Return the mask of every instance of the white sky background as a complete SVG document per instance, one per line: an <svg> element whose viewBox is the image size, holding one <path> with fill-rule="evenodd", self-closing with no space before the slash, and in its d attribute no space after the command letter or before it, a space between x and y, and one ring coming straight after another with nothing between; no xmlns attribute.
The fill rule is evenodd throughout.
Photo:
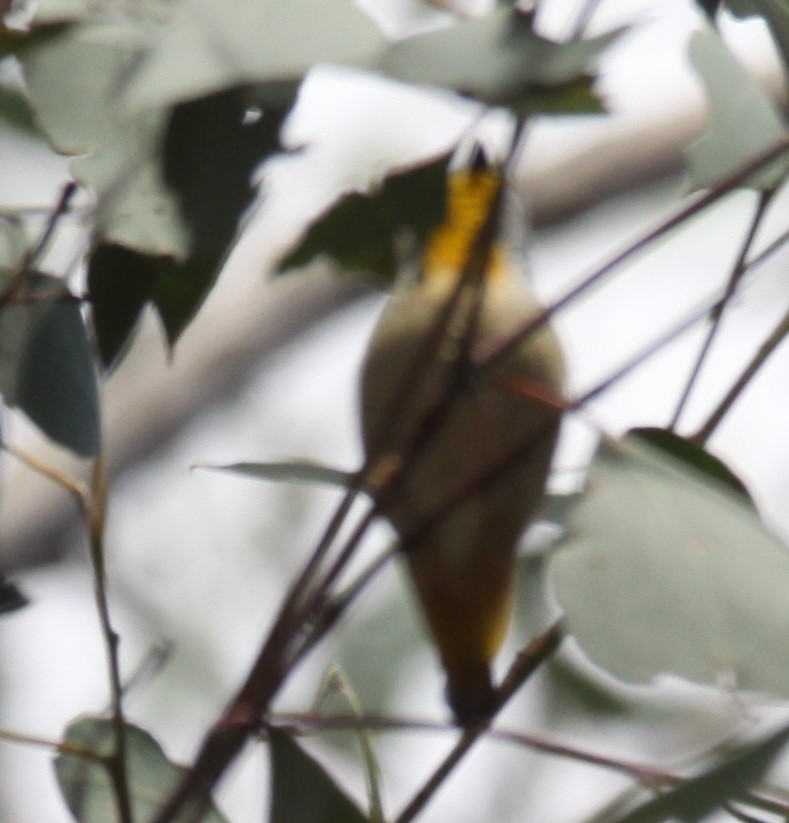
<svg viewBox="0 0 789 823"><path fill-rule="evenodd" d="M349 467L358 459L355 400L356 371L379 304L372 300L317 327L253 377L242 394L195 420L171 446L117 484L108 542L126 665L130 668L160 631L176 639L177 651L169 669L131 701L131 716L157 733L173 756L186 758L194 751L198 735L245 671L285 578L315 540L331 502L330 495L273 488L208 472L188 472L194 463L312 456ZM196 325L218 322L226 308L223 295L263 272L274 247L335 188L364 180L393 161L435 151L466 127L472 106L443 106L345 71L321 69L305 83L301 110L286 133L295 142L318 140L313 153L302 160L280 162L267 178L271 207L251 219L249 231ZM592 382L676 317L678 299L688 308L720 281L745 226L751 195L744 193L727 202L557 320L576 389ZM85 566L76 560L67 566L30 572L21 581L35 605L0 624L2 659L14 662L4 672L0 726L53 737L75 714L104 706L104 672ZM615 48L602 65L602 86L616 113L609 123L557 124L536 132L528 162L551 164L598 128L616 128L618 119L650 118L701 93L685 62L683 43L696 16L685 1L645 2L607 0L595 21L596 31L640 17L646 24ZM439 674L423 641L402 657L389 630L384 643L369 630L384 615L402 631L404 646L419 633L400 603L400 581L389 573L351 615L339 645L325 647L285 692L281 706L308 706L321 669L336 652L346 664L384 668L384 679L402 686L393 710L411 711L419 695L419 714L443 716ZM531 261L538 292L548 300L671 207L684 184L669 181L649 194L627 195L536 236ZM786 535L789 443L784 432L787 354L778 353L714 442L750 484L768 515ZM699 335L682 340L589 410L594 420L614 432L635 425L666 423ZM689 419L695 420L732 374L732 361L744 362L784 308L785 278L776 267L750 287L732 316ZM509 750L489 755L515 786L533 768L529 821L573 822L581 795L599 790L598 772L574 771ZM0 789L7 818L18 823L67 820L55 790L31 791L31 786L52 786L49 757L36 750L4 747L0 749ZM424 820L524 820L524 812L503 799L493 812L483 768L486 758L478 755L451 783ZM416 778L414 763L432 763L447 741L411 735L400 744L382 743L388 798L405 796ZM250 767L245 790L229 797L227 809L234 821L258 820L266 791L255 785L262 775ZM682 737L686 716L681 710L661 733L657 728L669 715L656 710L653 752ZM558 34L575 3L545 0L545 30ZM601 729L593 719L565 731L573 742L599 746ZM754 27L738 27L744 50L762 55L764 40ZM606 743L633 743L617 730L606 729ZM34 164L18 169L28 192ZM706 714L695 722L710 733L717 722ZM660 699L686 705L669 690ZM370 692L378 696L387 684L375 683ZM191 691L178 681L179 674L192 681ZM765 423L754 431L753 414ZM354 768L345 769L361 786Z"/></svg>

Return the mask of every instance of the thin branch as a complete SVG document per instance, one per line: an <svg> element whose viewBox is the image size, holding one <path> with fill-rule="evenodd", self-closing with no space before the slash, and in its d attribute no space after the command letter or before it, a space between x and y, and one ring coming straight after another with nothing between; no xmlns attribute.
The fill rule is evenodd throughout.
<svg viewBox="0 0 789 823"><path fill-rule="evenodd" d="M119 651L120 637L113 625L109 608L106 573L104 539L107 505L107 479L102 458L97 457L94 463L89 505L85 511L89 533L90 554L93 570L94 597L105 647L111 695L111 714L115 738L113 752L106 760L117 798L121 823L133 823L131 799L128 778L126 722L123 707L124 687L120 670Z"/></svg>
<svg viewBox="0 0 789 823"><path fill-rule="evenodd" d="M427 409L405 444L393 455L381 452L391 429L399 417L403 403L411 401L422 390L424 381L440 354L441 342L459 317L462 341L473 331L486 269L497 227L503 187L499 187L491 205L474 238L456 287L451 293L424 342L423 356L416 358L397 390L381 429L381 444L373 444L368 458L332 520L326 533L290 592L243 685L220 719L207 734L188 775L157 815L154 823L166 823L187 807L195 820L199 820L211 790L264 715L271 700L295 665L332 624L331 608L328 602L329 589L351 558L359 542L388 495L396 486L408 461L419 451L456 391L468 347L461 345L453 356L441 361L449 369L451 378L433 406ZM313 586L312 581L331 546L356 494L371 482L374 486L376 504L361 521L326 574ZM462 305L466 294L471 294L472 303L470 311ZM395 468L380 475L382 463ZM293 649L289 649L293 641L300 643ZM377 475L382 477L377 483L372 479Z"/></svg>
<svg viewBox="0 0 789 823"><path fill-rule="evenodd" d="M763 343L716 408L699 430L691 437L692 441L700 446L704 446L742 393L764 364L789 334L789 310Z"/></svg>
<svg viewBox="0 0 789 823"><path fill-rule="evenodd" d="M672 432L677 428L680 419L698 379L719 331L725 308L735 293L745 270L745 262L772 197L773 191L762 191L760 195L755 210L739 252L732 268L726 289L723 305L713 313L712 322L679 400L669 427Z"/></svg>
<svg viewBox="0 0 789 823"><path fill-rule="evenodd" d="M17 268L11 275L5 288L0 295L0 310L10 303L15 293L23 288L36 263L44 252L55 231L60 220L67 213L70 202L78 189L77 185L73 181L66 184L55 207L50 214L46 224L37 242L28 250Z"/></svg>
<svg viewBox="0 0 789 823"><path fill-rule="evenodd" d="M436 792L463 759L480 737L486 733L493 718L465 727L459 740L437 768L397 817L395 823L408 823L418 815ZM563 637L561 626L558 622L539 636L517 655L501 685L496 691L497 706L496 713L503 707L526 680L556 651Z"/></svg>
<svg viewBox="0 0 789 823"><path fill-rule="evenodd" d="M649 787L673 786L682 783L684 778L677 774L643 764L590 751L551 740L543 736L521 731L498 728L484 728L480 734L487 740L511 744L547 754L623 773L638 780L642 785ZM296 713L284 713L275 715L265 727L275 727L294 734L305 735L317 731L357 730L378 731L457 732L457 725L443 722L371 715L335 714L327 715Z"/></svg>
<svg viewBox="0 0 789 823"><path fill-rule="evenodd" d="M320 612L327 606L320 583L316 591L321 596L308 599L315 604L316 610L303 601L300 614L298 602L305 588L293 591L280 613L245 682L220 719L207 734L188 776L156 816L155 823L167 823L177 814L186 810L193 816L184 819L200 820L211 790L259 723L272 699L284 681L289 669L284 657L290 642L311 620L320 627ZM565 296L563 303L568 302L619 264L660 236L720 198L754 171L782 154L789 146L787 139L760 158L684 209L620 254L580 287ZM473 244L456 292L458 296L466 279L475 267L486 264L488 251L486 245L493 241L486 236L492 223L490 218L481 229ZM481 363L488 366L550 318L550 311L541 314L536 321L526 325L494 351L487 352ZM522 459L537 441L541 432L536 432L531 442L512 456L514 460ZM504 469L505 465L492 467L479 481L484 484ZM343 505L357 492L363 479L361 473L357 485L345 498ZM443 516L443 509L457 505L458 500L450 500L435 516ZM333 535L321 548L321 560L328 550ZM429 425L431 415L427 414L422 431ZM296 614L299 618L295 626L290 621ZM390 479L377 492L383 493ZM342 519L338 516L337 528L332 530L335 534ZM374 467L365 465L365 473ZM297 652L293 662L302 656ZM403 543L409 543L410 534Z"/></svg>
<svg viewBox="0 0 789 823"><path fill-rule="evenodd" d="M126 727L122 704L123 692L118 654L119 636L112 625L107 594L104 555L104 529L106 517L106 479L101 458L95 459L91 486L59 470L25 450L2 443L2 448L33 471L57 484L74 496L83 515L89 538L89 551L93 575L94 598L106 654L110 686L111 713L115 735L114 751L107 757L102 758L109 770L118 801L119 814L121 823L133 823L126 760Z"/></svg>
<svg viewBox="0 0 789 823"><path fill-rule="evenodd" d="M706 192L697 196L692 202L632 241L582 279L578 285L570 289L555 302L519 328L508 337L490 346L482 348L475 357L475 364L486 369L493 366L539 328L548 323L552 316L603 280L607 275L645 250L653 243L718 201L739 186L754 173L789 151L789 137L778 143L758 158L752 161Z"/></svg>

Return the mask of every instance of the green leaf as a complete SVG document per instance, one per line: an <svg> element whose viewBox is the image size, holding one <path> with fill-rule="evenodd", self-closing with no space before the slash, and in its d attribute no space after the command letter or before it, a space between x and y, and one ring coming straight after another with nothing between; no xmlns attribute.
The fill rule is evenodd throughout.
<svg viewBox="0 0 789 823"><path fill-rule="evenodd" d="M29 600L16 584L5 577L5 575L0 575L0 615L8 614L19 610L29 604Z"/></svg>
<svg viewBox="0 0 789 823"><path fill-rule="evenodd" d="M159 272L156 259L139 253L116 244L100 243L94 250L88 262L88 289L92 310L91 315L101 363L108 370L121 355L129 342L145 305L152 300Z"/></svg>
<svg viewBox="0 0 789 823"><path fill-rule="evenodd" d="M617 31L590 39L559 43L543 38L532 30L530 16L513 8L501 8L488 16L464 21L447 29L421 34L392 44L382 57L378 67L386 74L402 81L447 87L486 103L497 105L510 105L521 111L557 110L551 104L552 90L559 92L569 87L583 92L568 110L582 112L602 109L591 92L590 64L622 33ZM539 105L542 97L546 106Z"/></svg>
<svg viewBox="0 0 789 823"><path fill-rule="evenodd" d="M229 472L248 477L270 481L303 484L315 484L337 486L345 489L354 483L355 473L336 469L307 460L294 460L292 461L261 463L240 463L224 465L201 465L197 468Z"/></svg>
<svg viewBox="0 0 789 823"><path fill-rule="evenodd" d="M175 106L168 123L163 146L163 174L177 201L180 218L189 229L188 259L162 268L155 290L154 300L172 345L193 317L213 284L234 239L241 216L252 200L251 176L254 170L265 158L279 149L279 130L292 100L287 99L281 108L271 108L252 118L247 115L257 108L258 97L255 89L233 88Z"/></svg>
<svg viewBox="0 0 789 823"><path fill-rule="evenodd" d="M789 728L785 728L763 739L745 746L727 757L720 763L696 777L665 793L618 819L615 823L660 823L667 820L679 820L688 823L695 823L704 819L729 799L735 799L746 789L760 778L780 753L789 738Z"/></svg>
<svg viewBox="0 0 789 823"><path fill-rule="evenodd" d="M72 162L72 172L78 181L95 189L99 196L95 227L101 239L156 255L170 255L180 260L185 256L188 240L187 228L181 223L176 201L163 182L159 166L160 143L166 119L163 111L128 112L118 103L119 90L138 60L143 28L128 18L116 28L95 26L74 27L69 34L39 48L22 59L31 100L39 122L53 147L65 155L81 155Z"/></svg>
<svg viewBox="0 0 789 823"><path fill-rule="evenodd" d="M16 394L19 407L52 439L84 457L91 457L100 450L100 420L98 387L92 351L78 304L72 300L64 298L50 302L28 339L18 367Z"/></svg>
<svg viewBox="0 0 789 823"><path fill-rule="evenodd" d="M364 66L371 62L384 43L384 37L368 17L349 0L226 0L220 6L211 0L185 0L168 10L166 22L149 37L150 46L126 92L125 101L133 108L166 105L207 94L229 86L252 82L268 83L270 92L281 90L291 97L306 71L317 63L328 62Z"/></svg>
<svg viewBox="0 0 789 823"><path fill-rule="evenodd" d="M392 240L402 228L410 228L419 243L444 218L448 154L427 164L388 175L378 188L367 194L351 193L342 198L310 227L298 247L282 262L282 268L304 265L319 255L329 255L343 270L370 273L383 278L393 278L399 269Z"/></svg>
<svg viewBox="0 0 789 823"><path fill-rule="evenodd" d="M61 749L54 762L57 780L66 803L78 823L116 823L120 818L115 791L106 764L99 759L110 756L115 747L115 727L110 720L94 716L84 716L71 723L66 730L63 745L92 752L93 758ZM183 778L187 770L169 761L160 746L147 731L128 723L124 726L128 780L134 819L139 821L150 820ZM212 804L201 819L205 823L227 823L225 819ZM182 823L194 817L187 810L173 819L173 823Z"/></svg>
<svg viewBox="0 0 789 823"><path fill-rule="evenodd" d="M709 117L705 134L686 151L688 172L694 184L699 187L710 187L767 151L786 137L787 132L783 120L765 91L754 77L740 64L713 29L694 32L690 42L689 53L691 63L703 81L709 105ZM776 188L789 172L789 159L783 158L772 163L747 181L748 186L770 191Z"/></svg>
<svg viewBox="0 0 789 823"><path fill-rule="evenodd" d="M721 483L734 493L740 495L753 506L753 501L744 483L718 458L689 440L668 430L656 427L642 427L631 429L628 434L641 439L670 456L685 463L714 481Z"/></svg>
<svg viewBox="0 0 789 823"><path fill-rule="evenodd" d="M92 350L78 302L70 295L57 278L38 274L33 280L27 302L16 302L4 308L0 314L0 389L8 406L17 406L49 437L83 457L95 456L100 446L100 418L98 386Z"/></svg>
<svg viewBox="0 0 789 823"><path fill-rule="evenodd" d="M120 358L146 304L153 303L160 314L170 343L175 343L206 297L233 242L240 217L252 199L250 179L256 165L278 148L278 132L286 110L269 111L253 122L246 122L245 115L256 102L255 90L235 88L174 107L163 136L162 176L171 192L180 223L186 230L189 238L180 256L147 254L143 250L116 243L98 243L89 262L88 281L93 307L93 317L102 363L108 368Z"/></svg>
<svg viewBox="0 0 789 823"><path fill-rule="evenodd" d="M349 798L341 791L319 763L311 757L286 733L276 730L269 731L272 765L272 799L270 823L293 823L297 821L309 821L313 823L368 823L368 820Z"/></svg>
<svg viewBox="0 0 789 823"><path fill-rule="evenodd" d="M777 650L784 648L785 628L789 621L789 551L765 528L750 505L740 496L638 440L629 437L618 443L607 441L601 445L591 467L587 492L567 519L566 532L548 566L558 600L565 611L568 630L593 662L622 680L646 682L665 672L697 681L789 696L789 672Z"/></svg>

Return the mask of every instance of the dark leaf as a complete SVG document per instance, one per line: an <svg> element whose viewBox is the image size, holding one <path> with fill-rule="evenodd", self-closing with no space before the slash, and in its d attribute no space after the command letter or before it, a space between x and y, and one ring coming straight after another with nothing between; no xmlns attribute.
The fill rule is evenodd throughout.
<svg viewBox="0 0 789 823"><path fill-rule="evenodd" d="M711 22L714 22L717 13L722 4L722 0L696 0L696 3L699 7L706 15Z"/></svg>
<svg viewBox="0 0 789 823"><path fill-rule="evenodd" d="M0 314L0 388L8 405L17 406L52 439L84 457L96 455L100 445L100 417L97 378L92 351L78 301L68 293L57 278L38 274L31 282L27 299L7 306Z"/></svg>
<svg viewBox="0 0 789 823"><path fill-rule="evenodd" d="M244 88L233 88L178 105L174 108L165 133L163 148L163 176L176 197L181 216L190 234L188 257L186 261L163 266L155 288L154 301L164 323L169 341L173 344L196 312L213 283L235 237L240 217L252 199L251 177L254 168L279 147L279 130L291 101L280 109L270 109L258 117L248 117L255 104L254 92Z"/></svg>
<svg viewBox="0 0 789 823"><path fill-rule="evenodd" d="M368 819L338 787L322 767L311 757L286 733L276 730L270 730L270 744L272 763L272 801L269 822L274 823L293 823L297 821L309 821L313 823L367 823Z"/></svg>
<svg viewBox="0 0 789 823"><path fill-rule="evenodd" d="M629 430L628 434L641 439L669 455L685 463L709 478L722 484L735 493L741 495L753 506L753 501L746 487L738 477L719 459L701 447L681 436L662 428L654 427L642 427Z"/></svg>
<svg viewBox="0 0 789 823"><path fill-rule="evenodd" d="M336 261L344 270L371 273L383 278L393 278L399 265L393 247L393 239L404 227L412 230L418 242L422 241L444 218L445 204L446 172L449 158L444 155L426 165L391 174L378 188L368 194L354 193L348 194L312 225L298 247L282 263L283 268L304 265L319 255L327 255Z"/></svg>
<svg viewBox="0 0 789 823"><path fill-rule="evenodd" d="M34 114L27 96L20 90L0 85L0 117L5 124L27 134L39 136L40 132L36 123Z"/></svg>
<svg viewBox="0 0 789 823"><path fill-rule="evenodd" d="M348 0L267 0L263 3L244 0L224 0L220 7L211 0L185 0L168 8L164 23L149 36L150 47L143 56L127 91L124 102L138 110L175 103L209 94L228 87L251 82L265 83L271 91L281 90L292 96L306 72L316 64L328 62L365 66L371 63L386 39L367 15Z"/></svg>
<svg viewBox="0 0 789 823"><path fill-rule="evenodd" d="M115 748L115 730L113 722L102 717L86 716L73 721L67 728L62 744L89 752L94 756L86 756L62 750L55 759L55 770L58 783L66 803L77 823L117 823L121 820L114 786L106 765L100 758L109 756ZM187 770L169 761L157 741L146 731L128 722L124 728L128 780L133 817L140 822L150 820L183 778ZM228 823L212 804L201 819L205 823ZM194 817L187 811L173 819L173 823L184 823Z"/></svg>
<svg viewBox="0 0 789 823"><path fill-rule="evenodd" d="M100 243L93 251L88 264L88 288L92 311L92 320L102 365L108 369L115 363L130 340L145 305L152 300L158 276L158 268L156 259L116 244Z"/></svg>
<svg viewBox="0 0 789 823"><path fill-rule="evenodd" d="M84 457L94 456L100 449L100 425L98 387L92 351L78 304L72 300L65 298L51 301L27 341L24 352L20 358L17 380L17 402L20 408L52 439Z"/></svg>

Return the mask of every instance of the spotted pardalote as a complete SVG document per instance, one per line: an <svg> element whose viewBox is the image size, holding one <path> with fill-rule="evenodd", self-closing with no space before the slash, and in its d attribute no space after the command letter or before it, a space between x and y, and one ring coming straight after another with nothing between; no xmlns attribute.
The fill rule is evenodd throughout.
<svg viewBox="0 0 789 823"><path fill-rule="evenodd" d="M458 720L466 722L487 716L495 708L490 666L510 624L516 549L519 539L541 502L559 427L563 356L552 328L546 324L522 340L492 366L475 368L473 355L506 338L541 311L529 287L524 261L511 255L504 233L499 231L473 287L467 273L458 287L472 247L503 186L500 171L478 165L449 175L446 218L427 242L418 279L397 285L376 327L364 361L361 385L361 413L363 438L372 470L372 483L381 489L381 510L403 541L402 555L419 604L446 673L448 702ZM437 324L451 299L456 307L436 339Z"/></svg>

